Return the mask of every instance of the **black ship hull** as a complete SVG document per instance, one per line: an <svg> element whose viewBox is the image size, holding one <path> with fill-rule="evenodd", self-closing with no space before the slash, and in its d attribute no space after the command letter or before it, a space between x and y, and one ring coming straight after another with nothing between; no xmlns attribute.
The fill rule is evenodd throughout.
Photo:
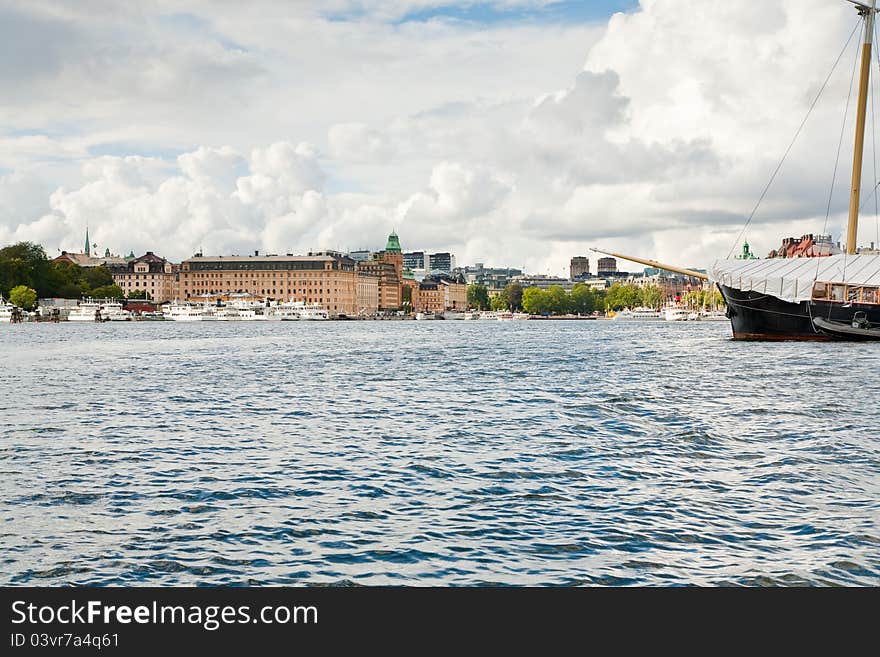
<svg viewBox="0 0 880 657"><path fill-rule="evenodd" d="M743 340L813 340L818 341L841 340L867 340L876 339L870 332L858 333L847 333L822 329L813 322L816 317L826 321L818 323L827 327L829 322L851 326L856 313L864 313L864 318L873 326L880 326L880 306L859 304L845 304L820 301L805 301L798 303L790 303L769 295L753 291L745 291L718 284L719 289L727 305L727 314L731 321L734 339Z"/></svg>

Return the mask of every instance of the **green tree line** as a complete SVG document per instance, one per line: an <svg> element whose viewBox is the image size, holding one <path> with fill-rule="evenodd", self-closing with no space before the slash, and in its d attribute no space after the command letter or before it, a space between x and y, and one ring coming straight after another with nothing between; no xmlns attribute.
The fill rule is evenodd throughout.
<svg viewBox="0 0 880 657"><path fill-rule="evenodd" d="M34 290L39 298L79 298L85 296L104 298L120 298L125 296L123 290L114 284L111 272L104 266L84 268L68 261L50 261L41 245L30 242L20 242L0 249L0 293L7 299L14 287L23 286Z"/></svg>
<svg viewBox="0 0 880 657"><path fill-rule="evenodd" d="M604 290L595 290L584 284L576 284L570 292L566 292L561 286L551 286L545 290L535 287L526 288L522 294L522 309L529 314L551 315L572 314L586 315L604 309Z"/></svg>

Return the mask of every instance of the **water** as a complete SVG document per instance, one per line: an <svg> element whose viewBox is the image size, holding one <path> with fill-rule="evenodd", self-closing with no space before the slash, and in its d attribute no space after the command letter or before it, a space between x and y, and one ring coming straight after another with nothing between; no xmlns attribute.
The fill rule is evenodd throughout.
<svg viewBox="0 0 880 657"><path fill-rule="evenodd" d="M0 435L0 583L15 585L353 584L705 585L880 585L880 420L875 385L880 355L877 345L733 343L728 323L512 322L142 323L0 325Z"/></svg>

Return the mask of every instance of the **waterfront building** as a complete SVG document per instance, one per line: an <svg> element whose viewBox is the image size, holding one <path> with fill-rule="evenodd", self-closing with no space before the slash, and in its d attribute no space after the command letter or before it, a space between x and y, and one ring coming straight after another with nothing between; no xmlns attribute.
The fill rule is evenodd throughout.
<svg viewBox="0 0 880 657"><path fill-rule="evenodd" d="M206 256L198 254L181 263L176 298L189 299L204 295L217 295L235 293L247 293L263 299L289 300L320 304L332 316L346 315L353 316L357 314L357 263L346 255L332 251L310 253L305 256L260 255L256 250L253 256Z"/></svg>
<svg viewBox="0 0 880 657"><path fill-rule="evenodd" d="M617 272L617 262L615 258L611 257L598 258L597 265L597 275L600 277L612 275Z"/></svg>
<svg viewBox="0 0 880 657"><path fill-rule="evenodd" d="M403 254L400 246L399 237L393 231L388 238L385 250L374 254L371 259L362 261L357 263L357 271L375 276L378 280L378 309L384 311L398 310L402 303Z"/></svg>
<svg viewBox="0 0 880 657"><path fill-rule="evenodd" d="M114 284L120 287L127 295L135 290L146 291L149 300L159 303L169 301L175 298L178 267L165 259L156 255L151 251L147 251L144 255L121 263L112 263L108 265L113 277Z"/></svg>
<svg viewBox="0 0 880 657"><path fill-rule="evenodd" d="M432 312L437 313L452 309L465 309L467 305L467 285L462 276L440 275L427 276L413 288L413 310L420 312Z"/></svg>
<svg viewBox="0 0 880 657"><path fill-rule="evenodd" d="M371 317L378 313L379 305L379 277L366 271L357 271L357 315L361 317Z"/></svg>
<svg viewBox="0 0 880 657"><path fill-rule="evenodd" d="M590 271L588 258L584 256L576 256L571 258L570 263L570 279L574 280L589 277Z"/></svg>

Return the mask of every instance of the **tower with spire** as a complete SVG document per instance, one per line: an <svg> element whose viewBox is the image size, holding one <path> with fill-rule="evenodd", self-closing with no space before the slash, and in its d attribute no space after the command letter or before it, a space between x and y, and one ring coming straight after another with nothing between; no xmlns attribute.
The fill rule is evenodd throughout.
<svg viewBox="0 0 880 657"><path fill-rule="evenodd" d="M90 256L90 241L89 237L88 224L86 228L85 239L84 254L88 256Z"/></svg>

